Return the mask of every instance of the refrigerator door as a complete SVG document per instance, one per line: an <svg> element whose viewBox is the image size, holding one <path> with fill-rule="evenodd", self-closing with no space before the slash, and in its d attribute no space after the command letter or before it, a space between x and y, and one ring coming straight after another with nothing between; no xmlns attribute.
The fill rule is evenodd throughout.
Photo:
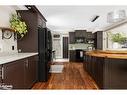
<svg viewBox="0 0 127 95"><path fill-rule="evenodd" d="M39 27L38 30L38 44L39 58L38 73L39 82L40 81L47 81L48 79L48 66L47 53L48 55L47 48L47 33L45 32L47 32L45 28L43 28Z"/></svg>

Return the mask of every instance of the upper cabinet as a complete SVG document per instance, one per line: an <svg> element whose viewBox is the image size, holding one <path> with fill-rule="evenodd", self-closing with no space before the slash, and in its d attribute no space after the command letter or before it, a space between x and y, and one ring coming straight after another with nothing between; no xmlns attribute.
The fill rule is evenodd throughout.
<svg viewBox="0 0 127 95"><path fill-rule="evenodd" d="M94 42L95 40L94 44L96 50L97 49L102 50L103 48L103 31L98 31L94 33L95 38Z"/></svg>
<svg viewBox="0 0 127 95"><path fill-rule="evenodd" d="M37 10L36 12L36 9L32 9L28 10L17 10L17 11L21 16L22 19L26 22L28 30L28 32L24 37L23 39L19 40L18 39L17 47L18 45L18 50L21 50L21 52L38 52L38 27L41 27L46 28L46 19L42 16L44 15L40 14Z"/></svg>
<svg viewBox="0 0 127 95"><path fill-rule="evenodd" d="M91 32L86 32L86 39L94 39L94 34Z"/></svg>
<svg viewBox="0 0 127 95"><path fill-rule="evenodd" d="M69 44L74 44L75 42L75 32L69 32Z"/></svg>
<svg viewBox="0 0 127 95"><path fill-rule="evenodd" d="M75 37L86 37L86 30L75 30Z"/></svg>
<svg viewBox="0 0 127 95"><path fill-rule="evenodd" d="M41 15L38 14L38 26L44 27L45 29L46 25L46 22L45 21L41 16Z"/></svg>
<svg viewBox="0 0 127 95"><path fill-rule="evenodd" d="M69 43L72 44L79 43L83 43L87 44L92 42L93 43L94 42L94 38L95 38L93 33L92 32L88 32L85 30L75 30L75 32L69 32Z"/></svg>

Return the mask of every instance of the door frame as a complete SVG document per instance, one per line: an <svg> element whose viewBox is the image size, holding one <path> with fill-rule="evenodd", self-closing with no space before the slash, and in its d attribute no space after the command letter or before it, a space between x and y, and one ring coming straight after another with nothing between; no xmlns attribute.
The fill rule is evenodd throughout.
<svg viewBox="0 0 127 95"><path fill-rule="evenodd" d="M68 42L69 40L69 34L63 34L62 37L61 44L62 48L61 48L62 60L63 58L63 37L68 37ZM69 41L68 43L68 50L69 48ZM68 51L68 55L69 56L69 53ZM70 58L68 57L68 59Z"/></svg>

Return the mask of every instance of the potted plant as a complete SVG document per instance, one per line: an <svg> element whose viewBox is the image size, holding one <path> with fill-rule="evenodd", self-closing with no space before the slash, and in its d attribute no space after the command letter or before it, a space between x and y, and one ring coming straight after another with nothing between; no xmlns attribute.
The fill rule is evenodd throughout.
<svg viewBox="0 0 127 95"><path fill-rule="evenodd" d="M121 32L120 33L116 33L114 34L110 32L109 35L111 39L111 40L113 43L113 48L115 49L119 48L121 44L124 44L127 40L127 38L125 34Z"/></svg>
<svg viewBox="0 0 127 95"><path fill-rule="evenodd" d="M27 26L25 22L21 20L21 16L18 14L12 14L10 20L10 27L15 30L15 31L17 34L17 38L23 38L24 36L28 31L27 30Z"/></svg>

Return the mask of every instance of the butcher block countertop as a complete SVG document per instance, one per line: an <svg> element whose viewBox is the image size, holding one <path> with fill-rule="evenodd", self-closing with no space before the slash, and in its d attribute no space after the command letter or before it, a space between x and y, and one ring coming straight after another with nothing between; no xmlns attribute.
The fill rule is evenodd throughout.
<svg viewBox="0 0 127 95"><path fill-rule="evenodd" d="M111 58L122 59L127 59L127 50L121 50L123 51L117 50L93 50L95 51L90 51L86 52L86 55L94 56L99 57Z"/></svg>

